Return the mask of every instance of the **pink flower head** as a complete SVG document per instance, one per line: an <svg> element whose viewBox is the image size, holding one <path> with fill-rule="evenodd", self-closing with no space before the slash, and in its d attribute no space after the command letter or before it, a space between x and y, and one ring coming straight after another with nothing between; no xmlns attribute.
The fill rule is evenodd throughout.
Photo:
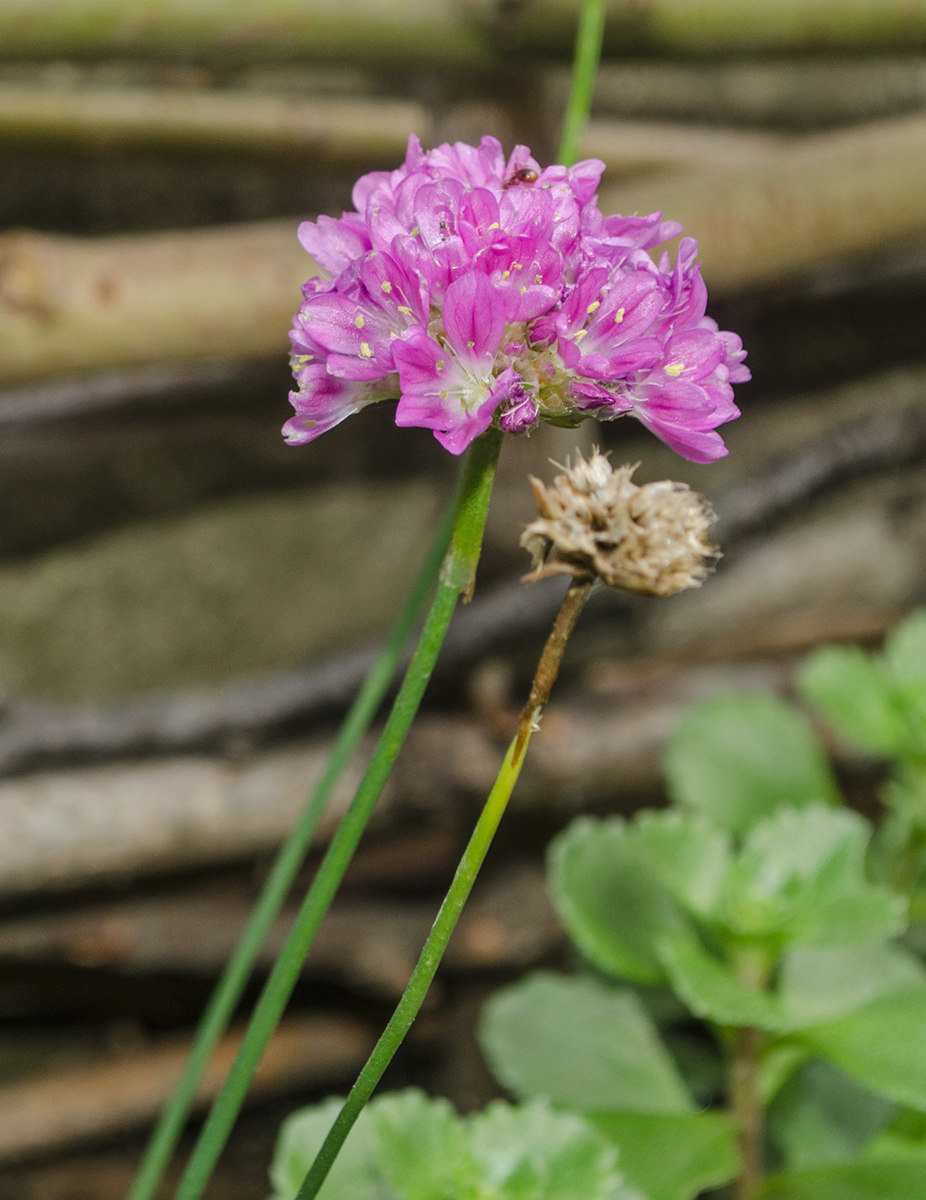
<svg viewBox="0 0 926 1200"><path fill-rule="evenodd" d="M299 239L327 276L309 280L291 335L297 388L290 396L296 412L283 431L294 445L309 442L370 402L397 397L396 424L429 428L446 448L457 455L492 424L512 433L528 431L544 419L562 425L632 414L676 451L697 462L711 461L727 453L716 427L738 416L731 384L749 379L740 340L705 316L706 295L692 238L682 239L674 265L665 253L657 263L648 251L682 232L658 213L643 217L603 216L595 194L604 164L596 160L542 169L525 146L516 146L507 160L497 139L485 137L477 148L459 142L425 152L412 136L404 164L397 171L368 173L353 188L354 212L301 224Z"/></svg>

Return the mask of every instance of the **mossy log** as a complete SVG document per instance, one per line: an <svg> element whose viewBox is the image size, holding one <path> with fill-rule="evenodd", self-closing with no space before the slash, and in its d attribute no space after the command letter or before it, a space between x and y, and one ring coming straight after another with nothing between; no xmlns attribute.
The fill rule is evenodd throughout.
<svg viewBox="0 0 926 1200"><path fill-rule="evenodd" d="M388 162L403 158L408 135L415 131L426 144L430 138L430 116L424 106L408 101L379 98L332 99L271 95L252 90L210 89L48 87L32 84L0 83L0 143L38 145L162 147L199 150L226 150L273 155L304 154L322 162Z"/></svg>

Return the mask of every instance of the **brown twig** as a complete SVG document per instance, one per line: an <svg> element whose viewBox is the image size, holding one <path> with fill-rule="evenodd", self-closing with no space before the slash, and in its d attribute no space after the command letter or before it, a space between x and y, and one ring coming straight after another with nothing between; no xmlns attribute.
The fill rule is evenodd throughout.
<svg viewBox="0 0 926 1200"><path fill-rule="evenodd" d="M516 743L512 758L513 763L517 764L523 756L530 734L535 731L558 674L569 638L594 586L594 578L573 578L545 645L536 670L528 700L520 716Z"/></svg>
<svg viewBox="0 0 926 1200"><path fill-rule="evenodd" d="M731 1067L731 1106L737 1126L741 1160L741 1170L734 1184L734 1200L754 1200L761 1182L763 1173L762 1150L763 1116L758 1087L759 1059L762 1041L761 1031L752 1027L737 1029L734 1038L734 1049Z"/></svg>

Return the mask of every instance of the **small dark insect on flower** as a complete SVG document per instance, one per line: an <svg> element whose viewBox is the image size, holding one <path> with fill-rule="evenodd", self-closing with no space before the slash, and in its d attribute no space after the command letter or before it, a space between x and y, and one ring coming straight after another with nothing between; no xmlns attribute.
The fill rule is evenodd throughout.
<svg viewBox="0 0 926 1200"><path fill-rule="evenodd" d="M539 177L538 172L532 168L528 167L523 167L516 170L503 184L503 189L506 190L512 186L519 183L524 184L531 184L537 181Z"/></svg>

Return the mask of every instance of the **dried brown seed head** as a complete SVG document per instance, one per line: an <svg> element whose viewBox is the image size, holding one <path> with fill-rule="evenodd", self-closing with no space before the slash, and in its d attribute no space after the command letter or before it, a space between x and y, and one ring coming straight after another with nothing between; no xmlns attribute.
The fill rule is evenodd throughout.
<svg viewBox="0 0 926 1200"><path fill-rule="evenodd" d="M525 529L520 544L531 553L535 569L526 579L534 580L555 574L568 574L578 578L600 577L608 586L664 597L700 584L712 569L720 553L708 538L716 518L707 501L685 484L665 481L636 486L631 480L637 465L615 468L595 449L587 461L579 454L575 465L567 465L551 487L534 477L530 478L540 517Z"/></svg>

